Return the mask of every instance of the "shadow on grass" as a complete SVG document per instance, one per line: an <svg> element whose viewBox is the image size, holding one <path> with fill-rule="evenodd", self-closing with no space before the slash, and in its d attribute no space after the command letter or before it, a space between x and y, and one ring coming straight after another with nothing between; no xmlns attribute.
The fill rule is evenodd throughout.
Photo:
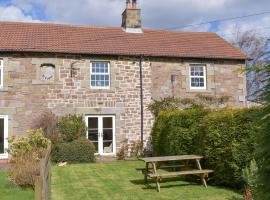
<svg viewBox="0 0 270 200"><path fill-rule="evenodd" d="M163 178L161 182L160 183L160 187L163 188L168 188L185 186L198 185L197 183L187 182L183 182L183 181L176 178ZM156 184L154 180L149 180L149 178L147 183L145 183L143 179L138 179L136 180L130 180L131 183L135 185L141 185L142 187L142 189L156 189ZM164 185L165 184L167 185Z"/></svg>

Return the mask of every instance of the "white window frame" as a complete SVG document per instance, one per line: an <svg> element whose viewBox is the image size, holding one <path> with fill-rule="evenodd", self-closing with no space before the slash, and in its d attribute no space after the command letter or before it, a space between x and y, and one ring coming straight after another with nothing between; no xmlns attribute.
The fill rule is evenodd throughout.
<svg viewBox="0 0 270 200"><path fill-rule="evenodd" d="M7 159L8 157L7 148L8 150L8 116L6 115L0 115L0 119L4 119L4 149L5 153L1 154L0 155L0 159Z"/></svg>
<svg viewBox="0 0 270 200"><path fill-rule="evenodd" d="M189 77L190 83L190 89L195 90L206 90L207 86L207 78L206 69L206 65L197 64L193 64L189 66L189 75L190 79ZM204 80L204 87L193 87L192 84L192 78L203 78ZM203 67L203 74L204 72L203 76L191 75L191 67Z"/></svg>
<svg viewBox="0 0 270 200"><path fill-rule="evenodd" d="M110 89L111 85L111 77L110 70L111 72L110 68L111 68L110 62L104 61L93 61L91 62L90 63L90 88L93 89ZM92 86L92 82L91 77L93 75L109 75L109 86ZM98 72L92 73L92 69L93 63L108 63L108 73L96 73Z"/></svg>
<svg viewBox="0 0 270 200"><path fill-rule="evenodd" d="M3 76L4 72L3 61L3 59L0 59L0 69L1 73L0 82L0 88L3 88L3 82L4 74Z"/></svg>

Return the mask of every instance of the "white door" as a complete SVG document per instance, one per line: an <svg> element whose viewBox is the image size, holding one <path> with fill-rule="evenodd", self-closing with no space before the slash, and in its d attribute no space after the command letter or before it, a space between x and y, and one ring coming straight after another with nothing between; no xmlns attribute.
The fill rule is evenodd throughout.
<svg viewBox="0 0 270 200"><path fill-rule="evenodd" d="M115 133L115 116L111 115L93 116L89 115L91 116L86 116L86 124L88 128L87 134L86 137L90 140L92 141L95 146L96 150L96 154L103 155L114 155L116 150Z"/></svg>

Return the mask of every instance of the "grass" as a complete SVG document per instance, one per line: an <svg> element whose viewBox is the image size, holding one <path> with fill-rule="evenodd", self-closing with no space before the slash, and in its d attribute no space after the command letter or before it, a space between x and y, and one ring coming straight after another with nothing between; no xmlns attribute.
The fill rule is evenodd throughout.
<svg viewBox="0 0 270 200"><path fill-rule="evenodd" d="M0 171L0 199L3 200L34 200L34 191L30 189L22 189L11 184L8 180L7 172L5 171Z"/></svg>
<svg viewBox="0 0 270 200"><path fill-rule="evenodd" d="M107 200L172 200L176 199L193 200L231 200L233 196L241 199L241 195L227 189L209 186L207 189L198 184L194 183L185 182L178 179L170 179L166 182L163 180L161 184L161 192L157 193L155 189L155 185L151 180L149 185L145 185L143 182L143 175L135 170L135 168L144 166L142 162L135 161L137 162L118 162L107 164L103 164L99 163L95 164L77 164L61 167L53 166L52 187L52 200L67 200L82 199L86 200L90 199Z"/></svg>

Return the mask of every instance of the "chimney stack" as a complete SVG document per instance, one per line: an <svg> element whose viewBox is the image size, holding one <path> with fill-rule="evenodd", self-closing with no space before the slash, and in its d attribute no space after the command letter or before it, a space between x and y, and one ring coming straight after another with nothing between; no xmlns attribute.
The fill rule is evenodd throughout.
<svg viewBox="0 0 270 200"><path fill-rule="evenodd" d="M138 9L137 2L137 0L126 0L126 8L122 15L122 28L126 31L124 32L133 33L142 33L141 18L141 9Z"/></svg>

